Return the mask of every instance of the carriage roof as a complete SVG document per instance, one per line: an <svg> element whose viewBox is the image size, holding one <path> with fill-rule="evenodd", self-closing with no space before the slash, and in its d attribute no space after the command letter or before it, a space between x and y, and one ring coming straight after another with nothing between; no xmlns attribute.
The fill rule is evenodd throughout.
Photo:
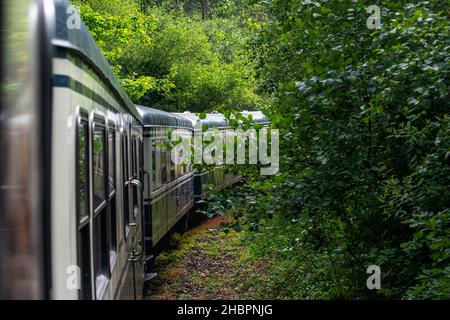
<svg viewBox="0 0 450 320"><path fill-rule="evenodd" d="M136 105L137 110L141 115L143 119L144 126L163 126L176 127L193 128L192 122L187 119L182 117L175 114L156 109L138 105Z"/></svg>
<svg viewBox="0 0 450 320"><path fill-rule="evenodd" d="M89 31L81 20L80 28L75 27L69 29L67 21L72 14L70 3L66 0L54 0L55 6L55 20L56 26L51 44L58 48L63 48L75 54L80 57L94 69L122 101L125 108L134 116L141 121L143 121L136 109L134 104L122 87L106 59L101 52ZM79 17L76 12L76 17Z"/></svg>
<svg viewBox="0 0 450 320"><path fill-rule="evenodd" d="M223 114L219 113L207 113L205 119L200 119L200 118L196 113L188 112L190 111L186 111L182 113L173 113L176 115L184 118L188 120L192 123L193 127L197 125L199 121L202 126L206 125L209 128L214 128L214 127L218 128L229 127L229 123L228 122L225 118Z"/></svg>
<svg viewBox="0 0 450 320"><path fill-rule="evenodd" d="M252 120L256 123L265 124L269 124L270 122L270 120L260 111L242 111L241 114L247 118L251 115L252 116Z"/></svg>
<svg viewBox="0 0 450 320"><path fill-rule="evenodd" d="M206 118L201 120L197 114L187 111L181 113L174 113L177 115L185 118L190 120L194 126L198 123L199 119L202 126L205 125L209 128L218 127L230 127L229 122L225 118L223 114L216 112L206 114ZM271 121L260 111L242 111L241 114L246 117L251 115L255 123L267 124Z"/></svg>

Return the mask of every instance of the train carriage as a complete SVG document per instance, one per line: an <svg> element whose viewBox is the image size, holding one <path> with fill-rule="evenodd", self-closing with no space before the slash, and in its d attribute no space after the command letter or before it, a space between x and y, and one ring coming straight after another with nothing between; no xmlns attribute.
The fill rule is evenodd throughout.
<svg viewBox="0 0 450 320"><path fill-rule="evenodd" d="M170 140L169 134L174 131L181 139L191 139L193 134L193 127L191 122L186 119L170 113L138 105L138 110L143 118L144 128L144 149L145 159L144 168L145 176L144 183L145 239L147 257L151 257L152 250L169 230L178 222L193 208L194 204L193 176L192 165L177 164L171 160L171 152L162 144Z"/></svg>
<svg viewBox="0 0 450 320"><path fill-rule="evenodd" d="M242 179L241 175L234 172L226 172L223 164L221 164L212 169L195 170L194 175L194 196L196 200L204 199L208 194L208 186L213 186L217 191L237 183ZM225 118L223 114L215 112L213 113L207 113L205 119L200 119L197 114L188 111L181 113L175 113L176 115L189 120L194 128L194 136L198 136L201 135L204 127L210 129L214 128L221 131L223 139L225 139L225 133L227 129L232 129L229 123Z"/></svg>
<svg viewBox="0 0 450 320"><path fill-rule="evenodd" d="M262 111L242 111L241 114L245 117L249 119L254 123L257 123L265 127L268 127L270 124L270 120L264 115Z"/></svg>
<svg viewBox="0 0 450 320"><path fill-rule="evenodd" d="M52 222L52 251L53 298L76 298L77 292L67 288L67 267L73 265L80 266L82 278L80 298L87 299L137 298L142 295L143 272L142 249L142 151L143 137L142 120L134 105L123 90L106 60L83 24L79 28L69 28L67 23L68 1L55 1L56 29L52 40L53 52L52 65L53 69L52 148ZM62 250L61 244L73 244L71 250Z"/></svg>
<svg viewBox="0 0 450 320"><path fill-rule="evenodd" d="M3 11L1 45L2 51L0 129L0 240L0 299L137 299L143 296L144 282L153 276L147 264L155 247L170 230L194 208L194 199L206 196L209 184L221 189L238 181L241 177L218 168L194 172L192 165L175 164L170 158L169 150L157 147L168 141L173 130L184 139L193 139L203 133L195 125L199 119L193 113L173 114L133 104L123 89L89 32L67 0L26 0L1 2ZM220 113L211 113L200 124L225 131L230 126ZM252 113L257 122L264 122L262 114ZM68 24L68 17L80 23Z"/></svg>
<svg viewBox="0 0 450 320"><path fill-rule="evenodd" d="M3 7L11 14L22 12L26 18L21 36L7 44L7 50L13 51L18 44L30 52L24 52L23 67L33 74L28 79L26 74L17 74L12 85L24 88L29 105L20 99L19 92L6 92L13 98L13 93L22 107L14 110L14 101L9 101L5 109L9 114L2 119L2 154L11 155L2 162L2 167L11 170L8 177L2 176L1 183L8 188L32 188L17 198L19 203L10 202L16 195L2 193L2 212L20 213L23 219L29 219L29 225L11 218L1 225L10 231L23 225L21 238L33 240L37 247L24 245L28 258L21 260L11 251L2 252L2 282L7 280L8 286L2 286L2 296L22 298L91 299L136 298L142 296L143 271L142 250L142 197L141 193L143 134L142 119L134 105L123 90L81 19L79 27L71 28L67 23L68 13L73 14L66 0L9 2ZM2 233L2 242L12 246L22 246L18 233ZM37 163L12 163L19 155L10 152L15 149L22 152L21 157L32 157ZM14 139L14 130L23 132L23 143ZM11 269L4 261L16 261L19 272ZM22 119L23 123L14 128L14 119ZM15 22L11 20L10 31L15 32ZM2 83L10 80L2 72ZM31 177L24 176L24 170Z"/></svg>

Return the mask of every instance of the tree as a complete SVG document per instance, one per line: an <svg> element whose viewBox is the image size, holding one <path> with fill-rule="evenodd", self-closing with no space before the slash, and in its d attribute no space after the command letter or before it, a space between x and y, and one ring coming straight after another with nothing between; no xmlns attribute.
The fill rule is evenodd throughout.
<svg viewBox="0 0 450 320"><path fill-rule="evenodd" d="M115 0L108 3L103 0L97 0L88 5L82 1L79 5L83 18L105 56L113 67L127 92L134 101L167 110L181 110L202 111L223 108L254 109L262 100L255 92L255 84L249 56L244 49L250 32L240 27L234 20L211 19L201 20L197 18L187 19L176 12L173 1L161 2L160 7L155 3L143 10L143 6L150 3L149 1L134 2L134 0ZM192 0L192 4L200 4L197 0Z"/></svg>
<svg viewBox="0 0 450 320"><path fill-rule="evenodd" d="M205 20L208 14L209 6L209 1L207 0L200 0L201 6L202 20Z"/></svg>

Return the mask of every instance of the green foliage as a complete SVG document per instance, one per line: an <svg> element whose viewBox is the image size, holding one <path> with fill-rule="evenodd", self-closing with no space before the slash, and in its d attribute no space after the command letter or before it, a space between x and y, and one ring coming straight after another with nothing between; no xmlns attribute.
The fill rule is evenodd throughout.
<svg viewBox="0 0 450 320"><path fill-rule="evenodd" d="M449 68L450 29L448 1L377 1L383 12L381 29L368 29L366 8L373 2L288 0L208 1L206 14L199 1L180 1L178 9L173 1L158 1L156 5L142 6L143 2L129 0L97 1L76 1L85 21L128 92L135 101L167 110L187 110L198 112L221 110L235 125L241 118L231 110L254 109L264 104L274 126L281 131L281 173L276 176L260 178L256 167L241 168L247 175L247 184L233 193L210 194L210 215L233 211L250 234L249 244L255 256L269 258L272 295L281 298L375 298L450 299L450 236L450 163ZM366 267L372 264L380 265L382 273L382 289L377 291L366 290ZM251 119L243 125L250 126Z"/></svg>
<svg viewBox="0 0 450 320"><path fill-rule="evenodd" d="M84 20L105 56L113 67L130 97L136 102L170 111L190 110L195 112L216 110L220 107L240 109L256 109L264 100L255 93L256 84L252 64L245 49L252 31L239 25L238 20L230 19L216 18L203 21L199 19L185 17L175 10L169 10L164 2L159 6L147 6L144 14L134 0L118 0L111 2L97 0L88 2L80 1L73 1L78 7Z"/></svg>
<svg viewBox="0 0 450 320"><path fill-rule="evenodd" d="M145 16L139 12L133 2L125 0L103 1L96 0L88 2L80 1L72 1L75 6L77 6L84 22L89 29L101 50L113 68L120 81L132 100L137 101L146 93L151 89L158 90L160 83L153 77L147 74L138 74L122 63L123 58L128 52L133 51L136 46L151 45L152 41L152 35L155 31L157 26L157 21L155 16Z"/></svg>
<svg viewBox="0 0 450 320"><path fill-rule="evenodd" d="M383 289L371 295L392 298L449 298L449 225L450 183L449 96L449 71L448 54L450 29L444 1L409 2L378 1L384 13L381 29L369 30L366 26L366 4L349 2L289 1L272 1L269 7L274 19L260 30L260 36L253 41L260 91L273 94L274 102L270 112L274 125L281 129L282 176L273 185L272 191L257 197L262 203L255 221L272 211L281 214L287 219L297 219L304 224L302 240L306 246L329 252L339 249L343 253L333 271L343 283L335 297L367 298L365 267L371 264L381 265Z"/></svg>

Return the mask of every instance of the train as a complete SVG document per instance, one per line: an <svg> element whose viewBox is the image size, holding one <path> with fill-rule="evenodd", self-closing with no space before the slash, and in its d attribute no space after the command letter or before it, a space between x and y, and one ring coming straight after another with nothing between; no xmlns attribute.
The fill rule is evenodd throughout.
<svg viewBox="0 0 450 320"><path fill-rule="evenodd" d="M222 114L210 112L204 120L191 112L171 113L134 104L124 90L84 24L75 27L67 23L68 14L74 14L68 0L25 0L21 1L2 1L1 69L0 152L0 299L74 299L93 300L142 298L144 285L154 277L150 265L155 248L177 223L195 210L197 201L207 196L209 184L222 189L241 180L240 174L227 172L220 168L194 169L192 165L173 164L167 150L157 147L167 139L171 129L175 129L188 138L201 133L195 123L224 130L230 126ZM255 122L268 123L267 118L259 111L244 113L253 117Z"/></svg>

